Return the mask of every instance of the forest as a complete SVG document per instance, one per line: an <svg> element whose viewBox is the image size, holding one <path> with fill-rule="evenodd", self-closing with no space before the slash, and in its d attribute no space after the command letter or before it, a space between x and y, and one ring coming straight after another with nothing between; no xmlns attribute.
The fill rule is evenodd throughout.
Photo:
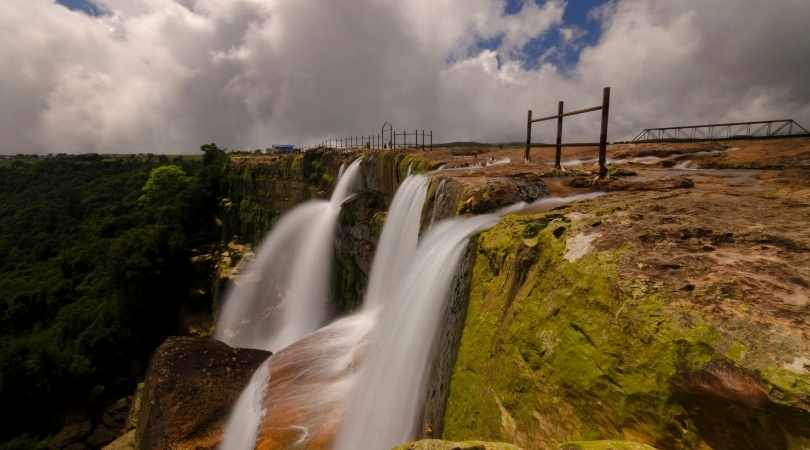
<svg viewBox="0 0 810 450"><path fill-rule="evenodd" d="M150 155L113 156L90 154L81 155L23 156L0 160L0 401L3 426L0 436L0 449L33 448L44 445L44 439L56 432L69 414L87 414L131 393L147 367L149 354L177 327L178 310L189 295L192 274L190 250L219 238L213 218L218 181L227 163L227 154L213 145L202 146L203 156L173 157Z"/></svg>

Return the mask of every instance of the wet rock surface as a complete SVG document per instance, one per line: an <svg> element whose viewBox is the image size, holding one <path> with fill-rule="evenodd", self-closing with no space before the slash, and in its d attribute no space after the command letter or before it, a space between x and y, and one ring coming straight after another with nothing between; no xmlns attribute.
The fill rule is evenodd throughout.
<svg viewBox="0 0 810 450"><path fill-rule="evenodd" d="M269 356L269 352L249 349L235 349L217 341L205 338L171 337L162 344L153 356L145 381L136 437L138 449L199 448L214 448L220 439L229 411L256 368Z"/></svg>

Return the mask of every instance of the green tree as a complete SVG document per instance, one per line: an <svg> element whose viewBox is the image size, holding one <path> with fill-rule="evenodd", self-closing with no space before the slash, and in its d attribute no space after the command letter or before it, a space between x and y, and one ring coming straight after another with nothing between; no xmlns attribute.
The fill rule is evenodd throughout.
<svg viewBox="0 0 810 450"><path fill-rule="evenodd" d="M139 201L155 206L181 206L176 203L183 203L186 199L193 180L181 167L174 165L163 165L152 170L142 190L143 194L139 199Z"/></svg>

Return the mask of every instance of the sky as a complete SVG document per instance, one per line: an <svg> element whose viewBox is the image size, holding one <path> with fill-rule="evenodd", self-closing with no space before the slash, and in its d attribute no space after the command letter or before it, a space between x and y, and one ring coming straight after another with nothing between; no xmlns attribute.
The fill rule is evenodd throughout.
<svg viewBox="0 0 810 450"><path fill-rule="evenodd" d="M330 136L373 134L388 120L398 129L433 129L435 141L471 140L492 142L524 140L526 110L542 116L555 113L558 99L571 109L598 105L604 85L612 88L609 140L629 139L643 128L716 122L794 118L808 128L810 116L810 39L806 39L806 24L810 22L810 2L803 0L747 0L742 8L738 0L548 0L3 0L0 4L0 26L11 39L0 40L0 153L107 152L193 153L208 141L239 149L265 148L275 144L312 144ZM598 136L598 112L565 120L565 141L594 141ZM554 124L537 124L534 133L536 141L553 141Z"/></svg>

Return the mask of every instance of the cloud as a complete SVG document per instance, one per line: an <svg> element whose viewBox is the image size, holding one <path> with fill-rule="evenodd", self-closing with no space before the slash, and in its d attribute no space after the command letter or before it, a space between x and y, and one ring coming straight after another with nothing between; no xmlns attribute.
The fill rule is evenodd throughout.
<svg viewBox="0 0 810 450"><path fill-rule="evenodd" d="M0 25L11 38L0 42L0 136L4 137L1 152L192 152L205 141L240 148L266 147L274 143L314 143L329 135L372 134L387 119L400 128L433 128L437 140L471 139L493 141L522 140L526 110L554 113L557 100L565 100L568 109L598 104L602 86L613 86L610 137L625 138L645 127L716 121L791 117L810 124L810 41L802 37L810 17L810 4L802 0L751 1L742 9L732 0L657 2L640 0L611 2L590 15L600 22L601 34L594 44L582 48L576 66L564 70L547 61L532 69L525 68L525 44L553 32L563 45L575 45L583 31L563 22L564 1L526 2L516 14L505 15L503 0L354 0L350 2L300 0L98 0L106 15L94 18L45 0L6 0L0 3ZM566 135L572 139L591 140L598 134L595 116L566 121ZM498 39L496 49L480 50L480 41ZM547 141L552 130L540 127L536 134Z"/></svg>

